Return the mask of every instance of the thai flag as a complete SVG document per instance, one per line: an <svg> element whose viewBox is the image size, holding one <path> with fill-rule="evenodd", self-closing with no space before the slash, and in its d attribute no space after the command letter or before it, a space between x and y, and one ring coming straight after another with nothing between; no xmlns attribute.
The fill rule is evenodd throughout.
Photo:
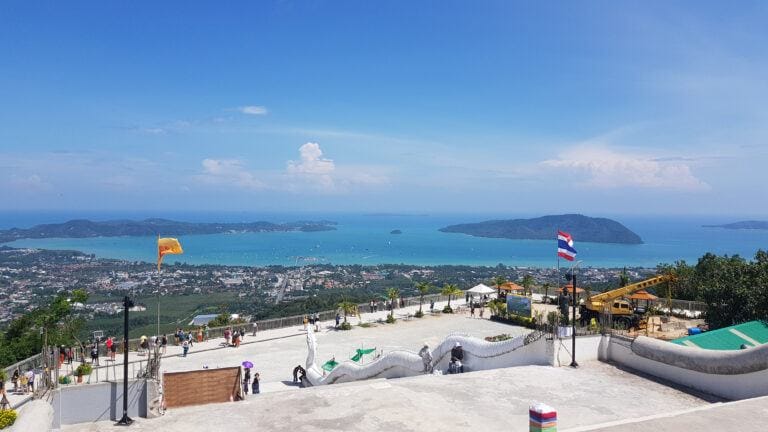
<svg viewBox="0 0 768 432"><path fill-rule="evenodd" d="M563 258L569 261L573 261L575 259L577 252L573 246L573 240L570 234L566 233L567 232L558 231L558 256Z"/></svg>

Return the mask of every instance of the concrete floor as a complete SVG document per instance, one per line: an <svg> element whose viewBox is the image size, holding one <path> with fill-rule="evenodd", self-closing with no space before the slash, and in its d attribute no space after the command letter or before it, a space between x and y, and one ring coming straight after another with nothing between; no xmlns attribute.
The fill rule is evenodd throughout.
<svg viewBox="0 0 768 432"><path fill-rule="evenodd" d="M471 318L466 314L428 314L422 319L400 319L394 324L376 323L386 316L385 312L362 314L362 322L371 323L372 327L364 328L356 326L361 320L356 317L348 319L355 326L349 331L334 330L334 322L330 321L320 323L321 332L317 332L319 363L335 357L338 362L352 357L358 347L375 348L384 352L400 349L418 351L425 342L434 347L448 335L458 333L481 338L506 333L515 336L526 333L531 330L496 323L485 318ZM247 360L255 364L254 372L260 372L262 392L296 389L292 384L292 370L297 365L305 366L307 354L306 334L302 326L258 332L256 338L248 334L239 348L219 347L224 338L194 344L186 357L180 357L181 347L169 346L166 356L162 359L161 371L172 372L203 369L204 365L210 368L237 366ZM91 382L122 379L122 356L118 355L113 366L97 369L90 378ZM396 310L396 316L403 316L416 311L417 307ZM141 368L138 363L131 363L130 377ZM146 359L131 352L129 362ZM101 358L101 364L112 364ZM363 362L369 361L371 357L365 357ZM436 304L436 308L442 308L442 304Z"/></svg>
<svg viewBox="0 0 768 432"><path fill-rule="evenodd" d="M545 402L558 410L558 426L560 430L656 414L680 411L708 405L704 400L598 362L588 362L578 369L530 366L474 372L460 375L430 376L360 382L249 396L247 401L175 409L156 419L139 419L130 429L137 431L152 431L156 430L185 432L223 430L237 431L254 429L298 432L333 431L354 431L495 430L528 431L528 406L535 401ZM92 432L124 430L106 422L65 427L65 431Z"/></svg>

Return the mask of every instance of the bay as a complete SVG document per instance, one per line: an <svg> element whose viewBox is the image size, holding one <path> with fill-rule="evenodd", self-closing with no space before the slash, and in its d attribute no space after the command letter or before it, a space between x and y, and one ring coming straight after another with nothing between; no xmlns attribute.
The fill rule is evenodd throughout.
<svg viewBox="0 0 768 432"><path fill-rule="evenodd" d="M161 213L151 212L53 213L0 213L0 227L27 227L40 223L56 223L75 218L98 220L158 217L195 222L238 222L264 220L275 222L328 219L339 222L336 231L314 232L287 232L193 235L179 237L186 251L183 255L166 257L166 262L254 266L277 265L303 265L320 263L373 265L377 264L454 265L494 266L500 264L512 266L555 267L556 263L556 241L491 239L437 231L445 225L501 218L528 217L535 215L501 215L495 214L413 215L297 214L221 213ZM640 235L645 243L640 245L604 244L580 242L575 239L579 259L584 267L654 267L658 264L684 260L693 263L706 252L743 256L751 259L757 250L768 248L768 231L728 230L701 226L741 220L733 217L606 216L619 221ZM104 237L77 239L24 239L7 244L13 247L76 250L102 257L154 262L156 255L155 237ZM402 230L402 234L389 234L394 229Z"/></svg>

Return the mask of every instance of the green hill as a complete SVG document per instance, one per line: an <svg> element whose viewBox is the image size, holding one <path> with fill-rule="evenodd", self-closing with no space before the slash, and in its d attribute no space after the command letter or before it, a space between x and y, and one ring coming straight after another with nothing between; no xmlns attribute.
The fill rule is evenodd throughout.
<svg viewBox="0 0 768 432"><path fill-rule="evenodd" d="M493 220L475 223L452 225L440 229L440 231L450 233L460 233L480 237L516 239L555 240L558 230L570 233L576 241L602 243L639 244L643 243L642 239L636 234L617 221L605 218L594 218L576 214L568 214L564 215L552 215L529 219Z"/></svg>
<svg viewBox="0 0 768 432"><path fill-rule="evenodd" d="M138 221L128 220L118 220L98 222L87 220L73 220L63 223L38 225L28 229L13 228L8 230L0 230L0 243L9 242L20 239L29 238L73 238L164 235L163 236L249 232L299 231L306 232L335 230L335 222L325 221L303 221L277 224L269 222L227 223L201 223L181 222L155 218Z"/></svg>

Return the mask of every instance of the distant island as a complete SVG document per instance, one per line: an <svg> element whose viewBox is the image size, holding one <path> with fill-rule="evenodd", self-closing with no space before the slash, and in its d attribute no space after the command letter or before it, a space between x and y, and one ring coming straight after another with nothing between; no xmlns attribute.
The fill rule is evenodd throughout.
<svg viewBox="0 0 768 432"><path fill-rule="evenodd" d="M710 228L718 228L736 230L768 230L768 221L739 221L739 222L717 225L703 225L703 227Z"/></svg>
<svg viewBox="0 0 768 432"><path fill-rule="evenodd" d="M163 235L162 236L233 233L254 232L283 232L292 231L311 232L336 230L334 222L324 220L320 221L303 221L284 223L273 223L264 221L245 223L198 223L174 221L165 219L154 218L139 221L127 220L118 220L98 222L87 220L73 220L63 223L38 225L28 229L13 228L6 230L0 230L0 244L22 239L111 237L128 236L134 237Z"/></svg>
<svg viewBox="0 0 768 432"><path fill-rule="evenodd" d="M576 214L568 214L564 215L552 215L529 219L493 220L475 223L452 225L440 229L441 232L452 233L460 233L480 237L516 239L555 240L558 230L570 233L577 242L613 243L626 244L643 244L642 239L636 234L617 221L605 218L594 218Z"/></svg>
<svg viewBox="0 0 768 432"><path fill-rule="evenodd" d="M395 235L402 234L402 231L398 229L397 229L390 231L390 235L391 234Z"/></svg>

